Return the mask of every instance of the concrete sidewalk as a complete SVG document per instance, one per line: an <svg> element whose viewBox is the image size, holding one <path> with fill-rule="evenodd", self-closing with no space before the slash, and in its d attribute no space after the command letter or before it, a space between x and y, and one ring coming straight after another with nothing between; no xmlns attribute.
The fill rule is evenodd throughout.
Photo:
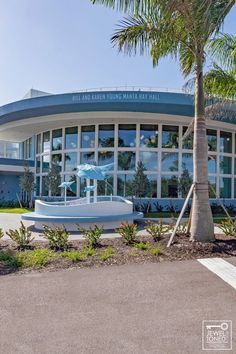
<svg viewBox="0 0 236 354"><path fill-rule="evenodd" d="M202 321L215 319L232 320L234 327L236 322L235 300L236 293L234 289L196 261L176 262L153 264L114 266L95 269L77 269L64 271L5 276L0 278L1 318L0 345L0 353L7 354L113 354L184 354L190 354L209 353L202 350ZM236 353L236 341L234 329L233 348Z"/></svg>

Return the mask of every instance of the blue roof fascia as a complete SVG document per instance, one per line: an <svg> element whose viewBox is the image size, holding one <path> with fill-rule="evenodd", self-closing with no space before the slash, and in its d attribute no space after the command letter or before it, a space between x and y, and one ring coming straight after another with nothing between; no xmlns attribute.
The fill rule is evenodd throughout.
<svg viewBox="0 0 236 354"><path fill-rule="evenodd" d="M131 91L108 91L104 92L91 92L63 94L39 97L30 99L26 99L8 104L4 106L0 107L0 124L4 124L12 121L40 116L64 113L98 111L128 111L133 112L156 113L171 114L189 116L193 116L194 112L193 96L191 95L177 93L157 92Z"/></svg>

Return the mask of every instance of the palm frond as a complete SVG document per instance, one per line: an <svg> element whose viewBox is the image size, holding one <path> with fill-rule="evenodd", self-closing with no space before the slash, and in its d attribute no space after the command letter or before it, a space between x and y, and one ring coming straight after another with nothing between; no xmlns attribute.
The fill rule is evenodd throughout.
<svg viewBox="0 0 236 354"><path fill-rule="evenodd" d="M220 37L213 39L209 42L208 49L209 52L212 57L224 68L228 70L233 70L236 65L236 36L234 35L226 34L222 34Z"/></svg>
<svg viewBox="0 0 236 354"><path fill-rule="evenodd" d="M225 71L220 67L216 64L213 64L213 69L208 72L205 76L204 81L206 92L210 94L210 95L214 95L222 98L235 99L236 97L236 78L235 74L231 72Z"/></svg>
<svg viewBox="0 0 236 354"><path fill-rule="evenodd" d="M120 22L119 26L111 40L114 45L118 46L118 50L130 55L138 52L142 55L147 52L150 53L153 60L153 66L157 65L160 58L168 55L176 56L179 43L179 41L175 39L174 33L175 29L171 25L166 23L162 17L156 13L151 16L140 16L132 17L130 16L125 18ZM170 32L173 35L170 41Z"/></svg>
<svg viewBox="0 0 236 354"><path fill-rule="evenodd" d="M151 7L158 4L158 0L91 0L93 4L99 3L105 5L106 7L110 7L119 11L126 12L134 14L137 14L148 13Z"/></svg>

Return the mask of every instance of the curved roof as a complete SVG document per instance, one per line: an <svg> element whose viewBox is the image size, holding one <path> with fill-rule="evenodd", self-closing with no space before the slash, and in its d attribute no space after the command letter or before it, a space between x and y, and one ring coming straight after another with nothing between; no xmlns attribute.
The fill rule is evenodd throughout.
<svg viewBox="0 0 236 354"><path fill-rule="evenodd" d="M158 113L178 115L189 116L193 116L194 112L193 101L192 95L177 93L142 91L96 91L90 92L72 93L52 95L20 100L0 107L0 125L29 118L65 113L99 111L120 111L137 112Z"/></svg>

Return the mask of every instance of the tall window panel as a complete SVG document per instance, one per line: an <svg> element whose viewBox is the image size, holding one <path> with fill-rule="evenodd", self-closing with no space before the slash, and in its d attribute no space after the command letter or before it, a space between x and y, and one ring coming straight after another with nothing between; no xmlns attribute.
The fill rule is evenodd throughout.
<svg viewBox="0 0 236 354"><path fill-rule="evenodd" d="M99 125L99 147L106 148L113 148L114 146L115 132L115 128L114 124L107 124L105 125Z"/></svg>
<svg viewBox="0 0 236 354"><path fill-rule="evenodd" d="M70 127L65 129L65 149L76 149L78 146L78 127Z"/></svg>
<svg viewBox="0 0 236 354"><path fill-rule="evenodd" d="M95 146L95 126L93 125L91 126L82 126L81 129L81 147L84 148L94 148Z"/></svg>
<svg viewBox="0 0 236 354"><path fill-rule="evenodd" d="M140 126L140 147L153 148L157 148L158 146L158 125L154 125L142 124Z"/></svg>
<svg viewBox="0 0 236 354"><path fill-rule="evenodd" d="M136 146L136 125L134 124L120 124L119 127L118 146L121 147L128 147L132 148Z"/></svg>

